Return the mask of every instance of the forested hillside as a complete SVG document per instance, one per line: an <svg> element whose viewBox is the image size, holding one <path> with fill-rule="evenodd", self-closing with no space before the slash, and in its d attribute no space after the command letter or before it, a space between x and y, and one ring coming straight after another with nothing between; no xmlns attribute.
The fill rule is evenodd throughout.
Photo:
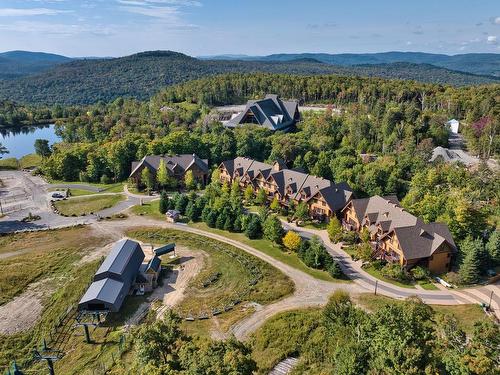
<svg viewBox="0 0 500 375"><path fill-rule="evenodd" d="M79 60L57 66L40 74L19 79L0 82L0 99L6 99L18 102L42 104L89 104L101 101L110 101L120 97L131 97L139 99L147 99L159 91L163 87L207 76L230 72L260 72L302 74L333 74L347 76L373 76L385 78L397 78L444 84L461 85L481 84L495 82L496 78L451 71L433 66L401 63L372 66L344 67L329 65L309 59L285 62L231 61L215 61L199 60L179 53L167 51L158 51L142 53L115 59L87 60Z"/></svg>
<svg viewBox="0 0 500 375"><path fill-rule="evenodd" d="M500 54L488 53L474 53L454 55L435 54L419 52L400 52L394 51L392 52L355 54L349 53L339 54L317 53L274 54L265 56L225 55L211 57L215 59L274 61L288 61L305 58L311 58L329 64L343 66L349 66L371 64L377 65L395 63L399 62L417 64L431 64L443 68L476 74L500 76Z"/></svg>
<svg viewBox="0 0 500 375"><path fill-rule="evenodd" d="M71 61L71 58L59 55L39 52L17 51L10 51L8 52L0 53L0 79L12 79L40 72L48 69L56 65Z"/></svg>

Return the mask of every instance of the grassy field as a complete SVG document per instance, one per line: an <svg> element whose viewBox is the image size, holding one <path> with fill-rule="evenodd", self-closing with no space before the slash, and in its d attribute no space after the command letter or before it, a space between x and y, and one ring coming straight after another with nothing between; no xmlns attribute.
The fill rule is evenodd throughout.
<svg viewBox="0 0 500 375"><path fill-rule="evenodd" d="M0 237L0 254L19 251L19 255L6 258L0 261L2 272L0 276L1 300L3 304L27 288L31 283L44 279L50 280L50 291L42 298L43 312L33 328L24 332L8 336L0 336L0 374L13 358L28 373L46 373L46 363L37 364L32 361L32 348L40 345L42 338L48 339L48 344L63 350L66 354L63 359L56 364L56 373L73 374L81 374L88 365L97 366L96 361L102 354L117 346L116 329L97 329L91 333L98 343L94 345L84 344L81 330L65 336L60 336L58 341L51 342L49 334L57 324L60 318L65 315L70 307L74 307L81 297L100 263L100 258L85 264L78 261L91 250L103 246L109 242L109 238L94 236L89 226L66 229L9 235ZM74 319L68 319L66 328L70 330L74 323Z"/></svg>
<svg viewBox="0 0 500 375"><path fill-rule="evenodd" d="M325 271L314 269L307 266L298 258L297 254L283 251L277 246L273 245L271 241L264 239L251 240L242 233L233 233L208 227L205 223L191 223L190 226L208 231L246 244L280 261L304 272L316 278L321 280L341 282L347 282L349 281L334 279Z"/></svg>
<svg viewBox="0 0 500 375"><path fill-rule="evenodd" d="M207 254L202 271L191 280L186 292L186 296L176 309L179 314L184 317L190 316L197 317L203 314L211 315L214 309L221 310L231 305L236 301L241 301L241 305L228 312L224 312L217 316L217 321L214 319L195 322L190 328L199 333L205 334L210 333L204 327L215 322L220 330L228 330L231 324L226 321L236 321L235 314L239 318L250 310L242 308L244 301L250 301L262 304L267 304L292 293L294 288L291 280L282 273L267 263L241 250L227 244L200 236L176 230L148 228L141 228L127 232L127 236L149 243L163 244L171 242L184 246L190 249L202 251ZM192 325L188 321L185 325ZM215 274L219 276L212 279Z"/></svg>
<svg viewBox="0 0 500 375"><path fill-rule="evenodd" d="M0 169L18 169L19 167L19 163L17 159L15 158L2 158L4 159L0 159Z"/></svg>
<svg viewBox="0 0 500 375"><path fill-rule="evenodd" d="M322 309L309 309L295 310L278 314L266 321L264 325L255 332L250 339L250 343L253 350L252 355L258 366L258 374L268 374L271 369L280 361L290 356L297 356L301 351L302 345L308 341L310 335L317 327L322 318Z"/></svg>
<svg viewBox="0 0 500 375"><path fill-rule="evenodd" d="M69 216L79 216L91 213L95 213L101 210L112 207L125 199L125 196L121 194L117 194L113 195L98 195L77 197L65 200L61 200L54 203L56 208L58 209L61 214Z"/></svg>
<svg viewBox="0 0 500 375"><path fill-rule="evenodd" d="M0 304L4 304L25 290L30 284L43 278L53 277L66 274L70 271L76 261L86 254L87 249L103 245L105 241L94 237L89 227L79 227L60 230L15 234L0 237L0 254L11 253L20 253L0 260Z"/></svg>
<svg viewBox="0 0 500 375"><path fill-rule="evenodd" d="M432 309L438 314L447 314L454 315L458 322L460 328L469 333L472 331L473 326L476 321L485 320L489 319L482 310L479 304L466 304L464 305L455 305L451 306L445 305L431 305ZM361 294L356 301L359 304L372 311L376 310L384 305L392 303L402 303L400 301L383 296L370 294Z"/></svg>

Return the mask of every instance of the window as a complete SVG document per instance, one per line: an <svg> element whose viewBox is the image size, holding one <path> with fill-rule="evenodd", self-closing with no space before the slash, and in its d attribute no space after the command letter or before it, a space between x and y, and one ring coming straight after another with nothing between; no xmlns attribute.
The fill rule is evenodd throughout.
<svg viewBox="0 0 500 375"><path fill-rule="evenodd" d="M447 258L451 258L451 254L449 251L447 254Z"/></svg>

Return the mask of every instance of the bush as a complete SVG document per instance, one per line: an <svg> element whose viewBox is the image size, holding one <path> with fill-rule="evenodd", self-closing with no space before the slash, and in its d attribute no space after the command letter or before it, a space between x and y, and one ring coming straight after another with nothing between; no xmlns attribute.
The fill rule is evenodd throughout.
<svg viewBox="0 0 500 375"><path fill-rule="evenodd" d="M405 282L409 281L409 276L405 269L398 264L396 263L392 263L394 264L388 264L384 266L381 270L382 275L391 279L398 281Z"/></svg>
<svg viewBox="0 0 500 375"><path fill-rule="evenodd" d="M411 273L412 275L415 280L422 280L427 279L430 275L429 269L419 266L412 268Z"/></svg>
<svg viewBox="0 0 500 375"><path fill-rule="evenodd" d="M331 265L329 266L327 270L328 272L332 277L337 279L344 278L344 275L340 266L338 262L334 261L333 261Z"/></svg>
<svg viewBox="0 0 500 375"><path fill-rule="evenodd" d="M100 181L103 184L110 184L111 182L110 176L109 178L106 174L105 174L101 176Z"/></svg>
<svg viewBox="0 0 500 375"><path fill-rule="evenodd" d="M346 231L348 232L343 232L342 239L343 242L347 244L355 244L359 238L357 232L353 231Z"/></svg>

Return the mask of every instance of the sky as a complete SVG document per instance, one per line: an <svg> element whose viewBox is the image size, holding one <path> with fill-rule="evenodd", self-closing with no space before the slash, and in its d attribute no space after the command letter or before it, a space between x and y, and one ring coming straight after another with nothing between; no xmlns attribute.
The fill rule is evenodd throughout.
<svg viewBox="0 0 500 375"><path fill-rule="evenodd" d="M394 51L415 51L451 54L478 52L500 53L500 0L364 0L300 0L61 0L0 0L0 51L17 50L41 51L61 54L72 57L95 56L122 56L148 50L172 50L195 56L230 54L265 55L275 53L321 52L330 53L360 53Z"/></svg>

